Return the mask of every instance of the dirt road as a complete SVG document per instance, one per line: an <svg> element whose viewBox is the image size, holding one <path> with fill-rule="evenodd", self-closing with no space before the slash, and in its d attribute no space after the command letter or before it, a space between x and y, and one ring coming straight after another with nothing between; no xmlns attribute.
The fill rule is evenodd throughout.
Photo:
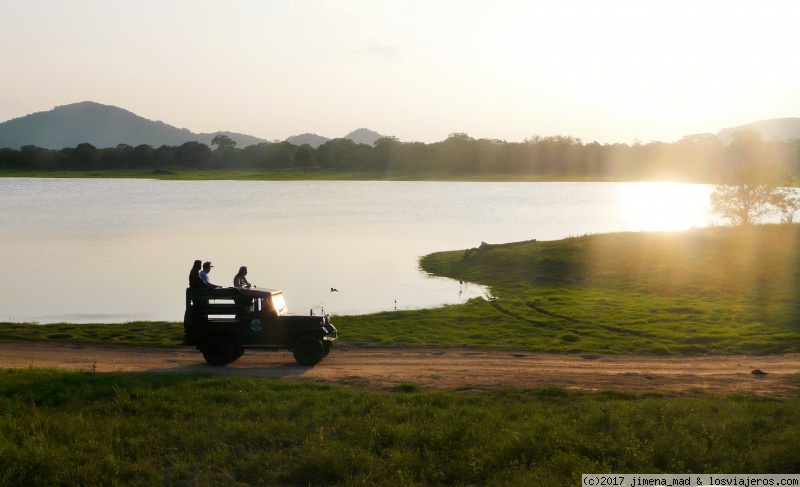
<svg viewBox="0 0 800 487"><path fill-rule="evenodd" d="M305 378L336 383L352 383L374 388L385 388L404 383L413 383L425 388L452 389L471 387L482 389L497 387L559 387L584 390L622 390L636 392L650 391L681 395L701 391L720 393L749 392L763 395L796 396L800 393L800 354L759 357L749 356L659 357L631 357L588 355L563 355L446 349L391 349L338 346L316 367L297 366L290 352L249 351L236 362L226 367L207 366L200 353L191 347L158 348L46 342L0 341L0 368L48 367L61 369L103 372L153 372L198 373L285 378ZM767 374L752 374L755 369Z"/></svg>

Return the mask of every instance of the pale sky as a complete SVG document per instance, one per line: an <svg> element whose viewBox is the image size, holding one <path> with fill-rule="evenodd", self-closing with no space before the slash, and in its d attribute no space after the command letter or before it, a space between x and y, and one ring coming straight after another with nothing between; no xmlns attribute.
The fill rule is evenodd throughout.
<svg viewBox="0 0 800 487"><path fill-rule="evenodd" d="M407 141L437 142L458 131L474 137L519 141L534 135L570 135L591 143L675 141L682 137L771 118L800 117L800 65L795 58L800 42L800 3L796 0L533 0L521 1L365 0L227 1L179 0L0 0L0 121L87 100L124 108L144 117L199 132L234 131L272 140L308 132L334 138L363 127Z"/></svg>

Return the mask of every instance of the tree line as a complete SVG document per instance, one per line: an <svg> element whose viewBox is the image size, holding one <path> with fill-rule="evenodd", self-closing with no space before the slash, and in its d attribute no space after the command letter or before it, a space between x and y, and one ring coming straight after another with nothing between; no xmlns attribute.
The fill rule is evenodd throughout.
<svg viewBox="0 0 800 487"><path fill-rule="evenodd" d="M59 150L46 149L28 145L18 150L10 148L0 149L0 168L13 170L206 169L256 170L313 169L383 173L460 175L496 175L501 174L583 178L597 180L617 179L638 180L654 179L693 182L716 183L745 158L757 158L763 165L780 168L790 174L800 175L800 141L762 141L758 134L742 131L731 144L725 145L714 134L695 134L672 143L654 142L646 144L615 144L583 143L580 139L569 136L530 137L521 142L487 139L475 139L463 133L453 133L446 140L434 143L402 142L393 137L383 137L372 145L358 144L348 139L333 139L316 148L307 145L297 146L287 142L266 142L241 148L236 147L236 142L224 135L216 136L211 147L198 142L188 142L178 146L120 145L108 148L97 148L87 143Z"/></svg>

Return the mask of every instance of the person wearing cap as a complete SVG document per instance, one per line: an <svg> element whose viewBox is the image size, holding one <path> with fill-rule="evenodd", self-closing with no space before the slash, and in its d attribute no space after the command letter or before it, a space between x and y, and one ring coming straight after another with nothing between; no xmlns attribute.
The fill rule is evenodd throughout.
<svg viewBox="0 0 800 487"><path fill-rule="evenodd" d="M192 268L189 275L189 287L194 289L201 288L199 289L216 287L203 280L201 276L201 260L195 260Z"/></svg>
<svg viewBox="0 0 800 487"><path fill-rule="evenodd" d="M200 278L206 283L213 287L217 288L220 287L212 284L209 279L208 274L213 266L208 260L202 264L202 269L199 273Z"/></svg>
<svg viewBox="0 0 800 487"><path fill-rule="evenodd" d="M219 287L208 282L207 275L203 279L204 272L201 271L201 260L195 260L189 275L189 287L192 289L211 289ZM201 308L208 305L209 300L204 298L192 297L192 303L196 319L207 320L209 315L202 313ZM206 264L211 265L207 261Z"/></svg>

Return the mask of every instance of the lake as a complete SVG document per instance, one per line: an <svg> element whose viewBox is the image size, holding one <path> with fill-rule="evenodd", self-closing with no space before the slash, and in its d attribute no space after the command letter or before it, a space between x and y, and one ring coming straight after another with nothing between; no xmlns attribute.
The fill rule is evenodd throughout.
<svg viewBox="0 0 800 487"><path fill-rule="evenodd" d="M679 230L719 223L709 212L709 197L713 186L669 183L502 183L346 181L161 181L157 180L0 178L0 321L71 322L121 322L139 320L181 321L189 271L195 259L212 261L211 282L228 287L240 266L248 266L248 280L259 287L283 289L292 313L325 312L342 315L439 306L487 295L484 286L429 276L419 270L418 257L433 252L532 239L551 240L596 233L622 231Z"/></svg>

